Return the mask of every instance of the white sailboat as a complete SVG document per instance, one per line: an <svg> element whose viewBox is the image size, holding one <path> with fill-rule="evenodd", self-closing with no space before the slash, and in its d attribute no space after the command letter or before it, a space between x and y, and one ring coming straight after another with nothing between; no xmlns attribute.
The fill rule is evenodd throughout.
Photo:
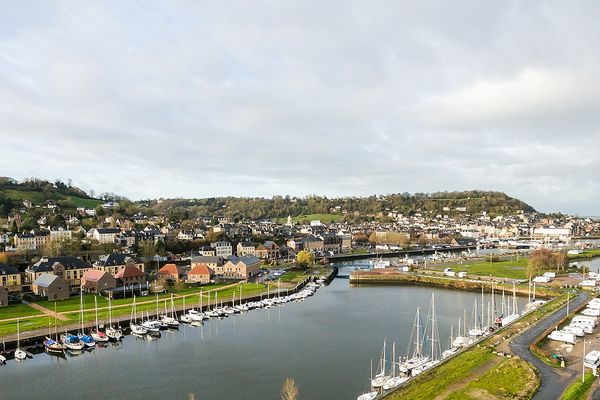
<svg viewBox="0 0 600 400"><path fill-rule="evenodd" d="M420 317L420 308L418 305L413 326L413 329L411 333L411 342L413 338L416 338L414 342L409 343L409 347L407 348L406 361L398 365L399 369L401 373L409 374L429 361L429 357L423 353L423 328ZM410 353L410 348L414 343L414 347L411 358L407 358Z"/></svg>
<svg viewBox="0 0 600 400"><path fill-rule="evenodd" d="M132 305L132 311L130 323L130 328L132 333L138 335L145 335L149 332L148 331L142 324L138 324L137 321L136 303L135 302L136 298L134 294Z"/></svg>
<svg viewBox="0 0 600 400"><path fill-rule="evenodd" d="M392 349L392 357L391 362L392 374L390 378L383 384L383 390L389 390L393 389L397 387L401 384L408 380L408 377L397 374L397 370L396 349L396 345L394 341Z"/></svg>
<svg viewBox="0 0 600 400"><path fill-rule="evenodd" d="M377 374L375 376L371 381L371 386L374 388L381 388L384 384L391 376L386 374L386 340L384 340L380 361Z"/></svg>
<svg viewBox="0 0 600 400"><path fill-rule="evenodd" d="M117 341L121 340L125 337L124 336L121 330L118 326L115 327L112 322L112 305L110 297L109 299L109 324L105 331L106 336L111 340Z"/></svg>
<svg viewBox="0 0 600 400"><path fill-rule="evenodd" d="M17 319L17 347L14 354L15 359L21 361L26 359L27 357L27 353L20 348L20 326L19 319Z"/></svg>
<svg viewBox="0 0 600 400"><path fill-rule="evenodd" d="M191 323L192 321L186 311L185 299L185 295L181 297L183 297L183 307L182 312L179 319L180 319L181 322L187 323Z"/></svg>
<svg viewBox="0 0 600 400"><path fill-rule="evenodd" d="M98 312L97 297L94 298L95 310L95 329L91 331L91 336L94 340L96 342L107 342L109 341L109 337L103 332L99 329L98 314Z"/></svg>

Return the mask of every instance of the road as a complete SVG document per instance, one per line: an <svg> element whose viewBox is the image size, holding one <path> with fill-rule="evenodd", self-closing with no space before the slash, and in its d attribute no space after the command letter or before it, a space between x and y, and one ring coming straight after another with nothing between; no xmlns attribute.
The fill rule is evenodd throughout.
<svg viewBox="0 0 600 400"><path fill-rule="evenodd" d="M509 346L512 352L527 361L534 365L539 372L541 379L541 385L533 399L543 400L559 398L577 374L576 372L564 369L553 368L543 362L529 350L529 346L546 330L556 325L566 314L566 305L550 315L546 317L516 337L510 342ZM574 309L587 301L587 294L583 293L579 293L575 299L571 300L569 308Z"/></svg>

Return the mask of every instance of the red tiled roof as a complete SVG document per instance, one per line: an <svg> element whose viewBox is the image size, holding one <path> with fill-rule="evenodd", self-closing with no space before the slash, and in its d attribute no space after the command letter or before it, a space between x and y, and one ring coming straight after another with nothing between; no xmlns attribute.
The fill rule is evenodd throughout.
<svg viewBox="0 0 600 400"><path fill-rule="evenodd" d="M115 278L122 279L122 278L135 277L141 277L145 276L145 273L140 270L136 267L131 265L127 265L127 266L119 271L115 276Z"/></svg>
<svg viewBox="0 0 600 400"><path fill-rule="evenodd" d="M83 280L90 282L97 282L107 273L100 270L90 269L86 271L82 277L82 281Z"/></svg>
<svg viewBox="0 0 600 400"><path fill-rule="evenodd" d="M214 271L209 267L205 264L198 264L188 272L188 276L193 275L213 275Z"/></svg>
<svg viewBox="0 0 600 400"><path fill-rule="evenodd" d="M170 263L172 264L165 264L158 272L158 274L177 276L181 275L181 269L175 264Z"/></svg>

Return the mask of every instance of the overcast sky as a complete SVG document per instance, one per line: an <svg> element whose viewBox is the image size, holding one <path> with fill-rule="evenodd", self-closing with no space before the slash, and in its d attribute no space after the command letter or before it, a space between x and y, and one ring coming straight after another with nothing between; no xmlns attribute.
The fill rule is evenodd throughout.
<svg viewBox="0 0 600 400"><path fill-rule="evenodd" d="M122 194L129 198L299 195L315 194L335 196L473 189L499 190L526 201L539 210L600 215L600 3L593 1L352 1L302 0L185 2L83 1L60 2L44 1L3 2L0 22L0 176L71 180L83 189Z"/></svg>

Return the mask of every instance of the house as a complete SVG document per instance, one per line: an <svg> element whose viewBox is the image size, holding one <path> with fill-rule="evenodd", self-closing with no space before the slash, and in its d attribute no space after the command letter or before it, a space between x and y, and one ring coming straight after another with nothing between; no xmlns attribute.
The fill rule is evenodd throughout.
<svg viewBox="0 0 600 400"><path fill-rule="evenodd" d="M10 265L0 264L0 287L4 288L10 292L21 292L21 274L17 268Z"/></svg>
<svg viewBox="0 0 600 400"><path fill-rule="evenodd" d="M146 284L146 274L135 266L128 263L125 267L118 271L115 277L120 285L125 286L131 285Z"/></svg>
<svg viewBox="0 0 600 400"><path fill-rule="evenodd" d="M467 237L455 237L457 238L453 238L450 244L453 246L468 247L476 246L477 242L475 239Z"/></svg>
<svg viewBox="0 0 600 400"><path fill-rule="evenodd" d="M187 282L192 283L202 283L202 284L210 282L214 274L214 270L209 267L205 264L196 264L187 274L188 277Z"/></svg>
<svg viewBox="0 0 600 400"><path fill-rule="evenodd" d="M93 268L99 270L107 272L112 275L115 276L117 273L128 265L134 266L143 272L145 271L144 263L137 261L133 256L129 254L119 253L112 253L102 257L94 263Z"/></svg>
<svg viewBox="0 0 600 400"><path fill-rule="evenodd" d="M194 232L192 231L183 231L183 230L179 232L177 236L177 239L183 241L193 241L195 237L194 236Z"/></svg>
<svg viewBox="0 0 600 400"><path fill-rule="evenodd" d="M302 239L303 245L303 249L314 253L319 252L323 252L324 250L324 243L322 239L313 236L309 236Z"/></svg>
<svg viewBox="0 0 600 400"><path fill-rule="evenodd" d="M254 245L249 241L242 241L237 244L236 251L237 249L236 253L238 257L249 256L256 256L256 249Z"/></svg>
<svg viewBox="0 0 600 400"><path fill-rule="evenodd" d="M214 248L210 246L203 246L199 248L199 253L204 256L216 256L216 252Z"/></svg>
<svg viewBox="0 0 600 400"><path fill-rule="evenodd" d="M58 276L67 282L73 291L78 291L81 284L81 278L86 271L92 266L89 263L75 257L69 256L62 256L58 257L43 257L36 263L28 267L25 271L28 282L34 282L41 274L50 274Z"/></svg>
<svg viewBox="0 0 600 400"><path fill-rule="evenodd" d="M340 235L334 234L325 234L322 236L323 246L323 250L327 252L340 253L342 248L342 239Z"/></svg>
<svg viewBox="0 0 600 400"><path fill-rule="evenodd" d="M50 240L60 241L64 240L68 240L72 238L72 231L67 229L62 228L64 227L60 227L58 228L54 228L50 230Z"/></svg>
<svg viewBox="0 0 600 400"><path fill-rule="evenodd" d="M69 298L70 292L70 286L66 281L59 276L45 273L38 276L32 285L32 291L38 296L45 297L49 300L61 300Z"/></svg>
<svg viewBox="0 0 600 400"><path fill-rule="evenodd" d="M215 271L217 274L230 279L248 279L258 274L260 270L260 260L256 257L248 256L241 257L231 256L222 267L218 267Z"/></svg>
<svg viewBox="0 0 600 400"><path fill-rule="evenodd" d="M86 271L81 279L81 286L83 291L89 293L94 293L98 294L105 290L112 289L116 287L116 278L110 274L104 271L94 269L90 269Z"/></svg>
<svg viewBox="0 0 600 400"><path fill-rule="evenodd" d="M8 304L8 290L5 288L0 286L0 307L7 306Z"/></svg>
<svg viewBox="0 0 600 400"><path fill-rule="evenodd" d="M287 247L295 252L298 252L304 249L304 244L302 239L300 238L292 238L287 241Z"/></svg>
<svg viewBox="0 0 600 400"><path fill-rule="evenodd" d="M14 237L14 247L18 250L42 250L49 240L50 239L50 235L48 231L30 231L32 232L17 233Z"/></svg>
<svg viewBox="0 0 600 400"><path fill-rule="evenodd" d="M118 228L91 228L87 233L87 237L97 240L101 244L115 243L117 236L122 231Z"/></svg>
<svg viewBox="0 0 600 400"><path fill-rule="evenodd" d="M215 271L219 268L223 266L225 262L223 257L213 256L196 256L198 257L193 257L191 261L191 265L192 269L198 264L206 264L210 268Z"/></svg>
<svg viewBox="0 0 600 400"><path fill-rule="evenodd" d="M183 269L177 265L172 263L168 263L163 266L157 273L157 279L159 280L166 281L179 282L183 275Z"/></svg>
<svg viewBox="0 0 600 400"><path fill-rule="evenodd" d="M223 257L227 257L233 255L233 249L231 243L224 241L219 241L221 242L217 242L211 243L211 248L212 246L215 250L216 256Z"/></svg>

